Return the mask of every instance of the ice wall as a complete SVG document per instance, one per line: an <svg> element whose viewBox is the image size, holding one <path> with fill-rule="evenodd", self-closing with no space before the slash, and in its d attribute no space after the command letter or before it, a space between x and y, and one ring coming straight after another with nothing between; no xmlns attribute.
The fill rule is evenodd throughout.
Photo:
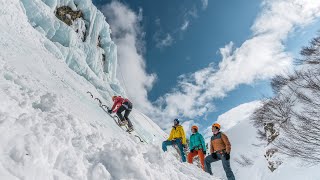
<svg viewBox="0 0 320 180"><path fill-rule="evenodd" d="M45 48L58 58L64 60L72 70L85 78L99 90L102 92L106 92L110 95L117 94L123 95L125 93L116 78L117 60L117 47L110 37L111 31L109 25L105 20L104 15L94 6L90 0L36 0L32 1L28 0L21 0L24 9L32 26L47 38L44 43ZM55 16L58 7L69 7L74 11L81 11L83 18L76 19L70 26Z"/></svg>

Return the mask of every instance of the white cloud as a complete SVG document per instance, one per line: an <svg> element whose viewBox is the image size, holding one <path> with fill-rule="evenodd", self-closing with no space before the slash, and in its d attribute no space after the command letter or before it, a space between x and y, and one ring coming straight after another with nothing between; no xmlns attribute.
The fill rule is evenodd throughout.
<svg viewBox="0 0 320 180"><path fill-rule="evenodd" d="M155 36L156 41L156 45L158 48L162 48L167 47L172 45L174 40L173 40L172 36L168 33L163 37L159 37L160 35Z"/></svg>
<svg viewBox="0 0 320 180"><path fill-rule="evenodd" d="M188 28L189 24L189 22L190 21L186 20L185 21L181 27L180 29L183 31L184 31Z"/></svg>
<svg viewBox="0 0 320 180"><path fill-rule="evenodd" d="M161 25L161 21L160 18L156 18L155 22L156 26L160 27L159 26Z"/></svg>
<svg viewBox="0 0 320 180"><path fill-rule="evenodd" d="M189 9L185 15L186 17L190 17L189 16L193 18L198 18L198 8L197 10L196 6L193 6L190 10Z"/></svg>
<svg viewBox="0 0 320 180"><path fill-rule="evenodd" d="M202 4L202 9L206 9L208 6L208 0L201 0Z"/></svg>
<svg viewBox="0 0 320 180"><path fill-rule="evenodd" d="M293 59L290 54L286 51L284 43L290 33L294 32L295 28L302 28L310 23L316 18L320 16L320 1L300 0L265 0L262 7L262 11L255 21L252 27L252 37L244 42L240 47L236 48L232 42L219 50L223 58L217 66L211 65L194 73L181 76L177 87L157 100L153 105L147 99L147 95L148 89L152 87L156 76L146 74L144 61L135 46L137 39L137 34L141 31L137 26L139 19L131 10L119 3L114 2L104 11L107 15L111 12L111 17L115 17L110 23L116 38L116 42L118 46L119 59L121 69L127 74L125 78L130 87L129 94L135 101L142 111L154 119L163 128L170 128L174 118L179 117L184 117L189 119L193 119L214 110L213 99L224 97L229 92L241 84L249 84L257 80L270 78L291 68ZM173 39L169 33L158 42L160 47L170 46L173 42Z"/></svg>
<svg viewBox="0 0 320 180"><path fill-rule="evenodd" d="M119 71L122 71L118 75L122 74L125 82L122 82L127 90L128 97L133 101L135 107L142 109L147 109L152 106L147 97L147 93L149 89L151 89L156 78L156 74L147 74L145 70L146 67L144 58L142 54L144 47L143 39L141 39L144 33L140 26L140 22L142 19L142 9L140 9L139 14L137 14L123 4L117 1L112 1L111 3L103 6L101 10L105 15L110 26L112 31L113 39L117 45L119 67ZM122 81L122 78L117 78L121 81Z"/></svg>
<svg viewBox="0 0 320 180"><path fill-rule="evenodd" d="M155 24L157 29L155 33L154 32L153 40L155 41L157 49L158 48L163 49L163 48L171 46L173 44L174 40L173 36L175 36L179 33L182 33L187 30L192 20L198 17L198 8L194 5L189 9L185 9L185 11L183 11L183 16L184 20L182 24L179 26L172 29L174 30L168 32L164 31L161 25L160 18L156 18L155 20Z"/></svg>
<svg viewBox="0 0 320 180"><path fill-rule="evenodd" d="M239 47L235 48L232 42L220 49L222 59L217 68L211 65L192 74L182 76L176 89L160 98L158 102L163 108L160 110L169 117L180 116L191 118L204 115L214 109L213 99L224 97L229 92L241 84L249 84L257 80L270 78L287 70L292 68L293 57L286 51L284 43L290 32L292 32L297 28L303 27L311 22L316 18L320 16L320 2L304 0L271 0L269 1L264 1L263 9L252 27L253 34L252 38L248 39ZM165 124L166 120L160 119L161 124Z"/></svg>
<svg viewBox="0 0 320 180"><path fill-rule="evenodd" d="M155 42L156 47L161 49L167 47L171 46L173 44L174 40L171 34L169 33L164 33L162 29L160 18L156 18L155 21L155 23L157 30L154 35L153 38L153 39Z"/></svg>

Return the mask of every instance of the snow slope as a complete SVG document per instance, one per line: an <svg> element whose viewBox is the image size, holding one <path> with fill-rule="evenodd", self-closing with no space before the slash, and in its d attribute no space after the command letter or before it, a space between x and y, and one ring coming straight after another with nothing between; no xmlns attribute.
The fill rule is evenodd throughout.
<svg viewBox="0 0 320 180"><path fill-rule="evenodd" d="M267 143L257 138L257 130L251 123L251 116L255 109L261 107L261 102L257 101L246 103L234 108L218 117L218 121L228 136L232 146L231 159L231 166L235 174L236 179L241 180L315 180L320 179L320 174L319 172L320 166L308 166L302 165L300 161L296 159L288 158L284 156L280 157L284 162L273 172L269 171L267 159L263 156L266 154L267 147ZM222 162L212 163L213 172L215 176L224 178L225 176L221 163ZM210 133L207 129L206 138ZM246 161L242 158L246 158Z"/></svg>
<svg viewBox="0 0 320 180"><path fill-rule="evenodd" d="M238 106L230 110L226 113L223 114L218 117L217 123L220 123L222 126L221 130L223 131L227 131L233 127L250 118L251 115L253 111L257 108L261 106L261 102L259 101L252 101L254 102L245 103Z"/></svg>
<svg viewBox="0 0 320 180"><path fill-rule="evenodd" d="M160 147L161 142L165 139L166 134L151 120L134 109L132 113L132 118L135 128L135 134L141 137L145 142L141 143L139 139L134 136L124 132L98 105L86 92L90 91L96 97L103 99L104 104L111 105L109 100L111 95L124 93L115 78L116 60L116 47L110 38L110 31L101 13L97 11L89 0L9 0L0 0L0 98L0 179L11 180L23 179L28 180L46 180L75 179L79 180L126 179L148 180L153 179L208 179L212 178L195 166L184 163L180 163L173 153L163 153ZM66 5L76 8L82 9L90 25L86 39L84 43L73 28L67 26L54 17L54 8L62 5ZM101 63L101 51L107 54L107 63ZM97 37L101 35L101 48L97 48Z"/></svg>

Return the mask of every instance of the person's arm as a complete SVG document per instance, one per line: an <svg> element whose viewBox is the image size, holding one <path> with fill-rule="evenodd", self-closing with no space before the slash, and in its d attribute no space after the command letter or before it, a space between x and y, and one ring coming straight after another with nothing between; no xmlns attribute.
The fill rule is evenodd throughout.
<svg viewBox="0 0 320 180"><path fill-rule="evenodd" d="M231 151L231 146L230 141L229 141L227 136L224 134L223 133L221 137L226 147L226 151L229 155Z"/></svg>
<svg viewBox="0 0 320 180"><path fill-rule="evenodd" d="M173 138L173 129L172 129L169 136L167 140L171 141Z"/></svg>
<svg viewBox="0 0 320 180"><path fill-rule="evenodd" d="M186 137L185 132L182 126L181 125L181 129L179 130L181 130L182 140L182 144L185 145L186 145Z"/></svg>
<svg viewBox="0 0 320 180"><path fill-rule="evenodd" d="M115 100L113 105L111 109L113 111L114 110L116 106L119 102L120 101L123 99L119 97L118 96Z"/></svg>
<svg viewBox="0 0 320 180"><path fill-rule="evenodd" d="M189 150L191 151L193 148L193 139L192 141L193 136L192 138L193 135L191 135L189 141Z"/></svg>
<svg viewBox="0 0 320 180"><path fill-rule="evenodd" d="M202 135L200 133L200 139L202 146L203 151L206 151L206 148L205 141Z"/></svg>
<svg viewBox="0 0 320 180"><path fill-rule="evenodd" d="M111 109L113 111L116 105L116 101L115 100Z"/></svg>

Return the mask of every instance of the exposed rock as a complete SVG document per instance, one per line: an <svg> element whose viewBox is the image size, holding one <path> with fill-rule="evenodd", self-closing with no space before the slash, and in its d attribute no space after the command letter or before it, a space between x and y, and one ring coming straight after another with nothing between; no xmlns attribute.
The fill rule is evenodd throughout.
<svg viewBox="0 0 320 180"><path fill-rule="evenodd" d="M274 141L279 135L279 132L275 126L275 124L271 123L265 123L264 125L264 129L266 133L267 137L268 144L269 143L270 143Z"/></svg>
<svg viewBox="0 0 320 180"><path fill-rule="evenodd" d="M264 155L266 159L268 162L268 167L272 173L274 171L282 164L282 161L276 157L275 156L275 155L278 151L279 150L275 148L271 148L267 150L265 155Z"/></svg>
<svg viewBox="0 0 320 180"><path fill-rule="evenodd" d="M79 10L77 11L72 10L70 7L66 6L62 6L62 7L57 8L55 13L56 17L62 21L69 26L72 27L79 36L80 39L84 42L86 38L86 26L84 18L82 11Z"/></svg>
<svg viewBox="0 0 320 180"><path fill-rule="evenodd" d="M82 18L83 20L83 14L80 10L78 11L73 11L70 7L66 6L62 6L62 7L57 8L56 13L55 12L57 18L64 22L68 25L70 26L73 24L73 20L74 21L78 18Z"/></svg>

